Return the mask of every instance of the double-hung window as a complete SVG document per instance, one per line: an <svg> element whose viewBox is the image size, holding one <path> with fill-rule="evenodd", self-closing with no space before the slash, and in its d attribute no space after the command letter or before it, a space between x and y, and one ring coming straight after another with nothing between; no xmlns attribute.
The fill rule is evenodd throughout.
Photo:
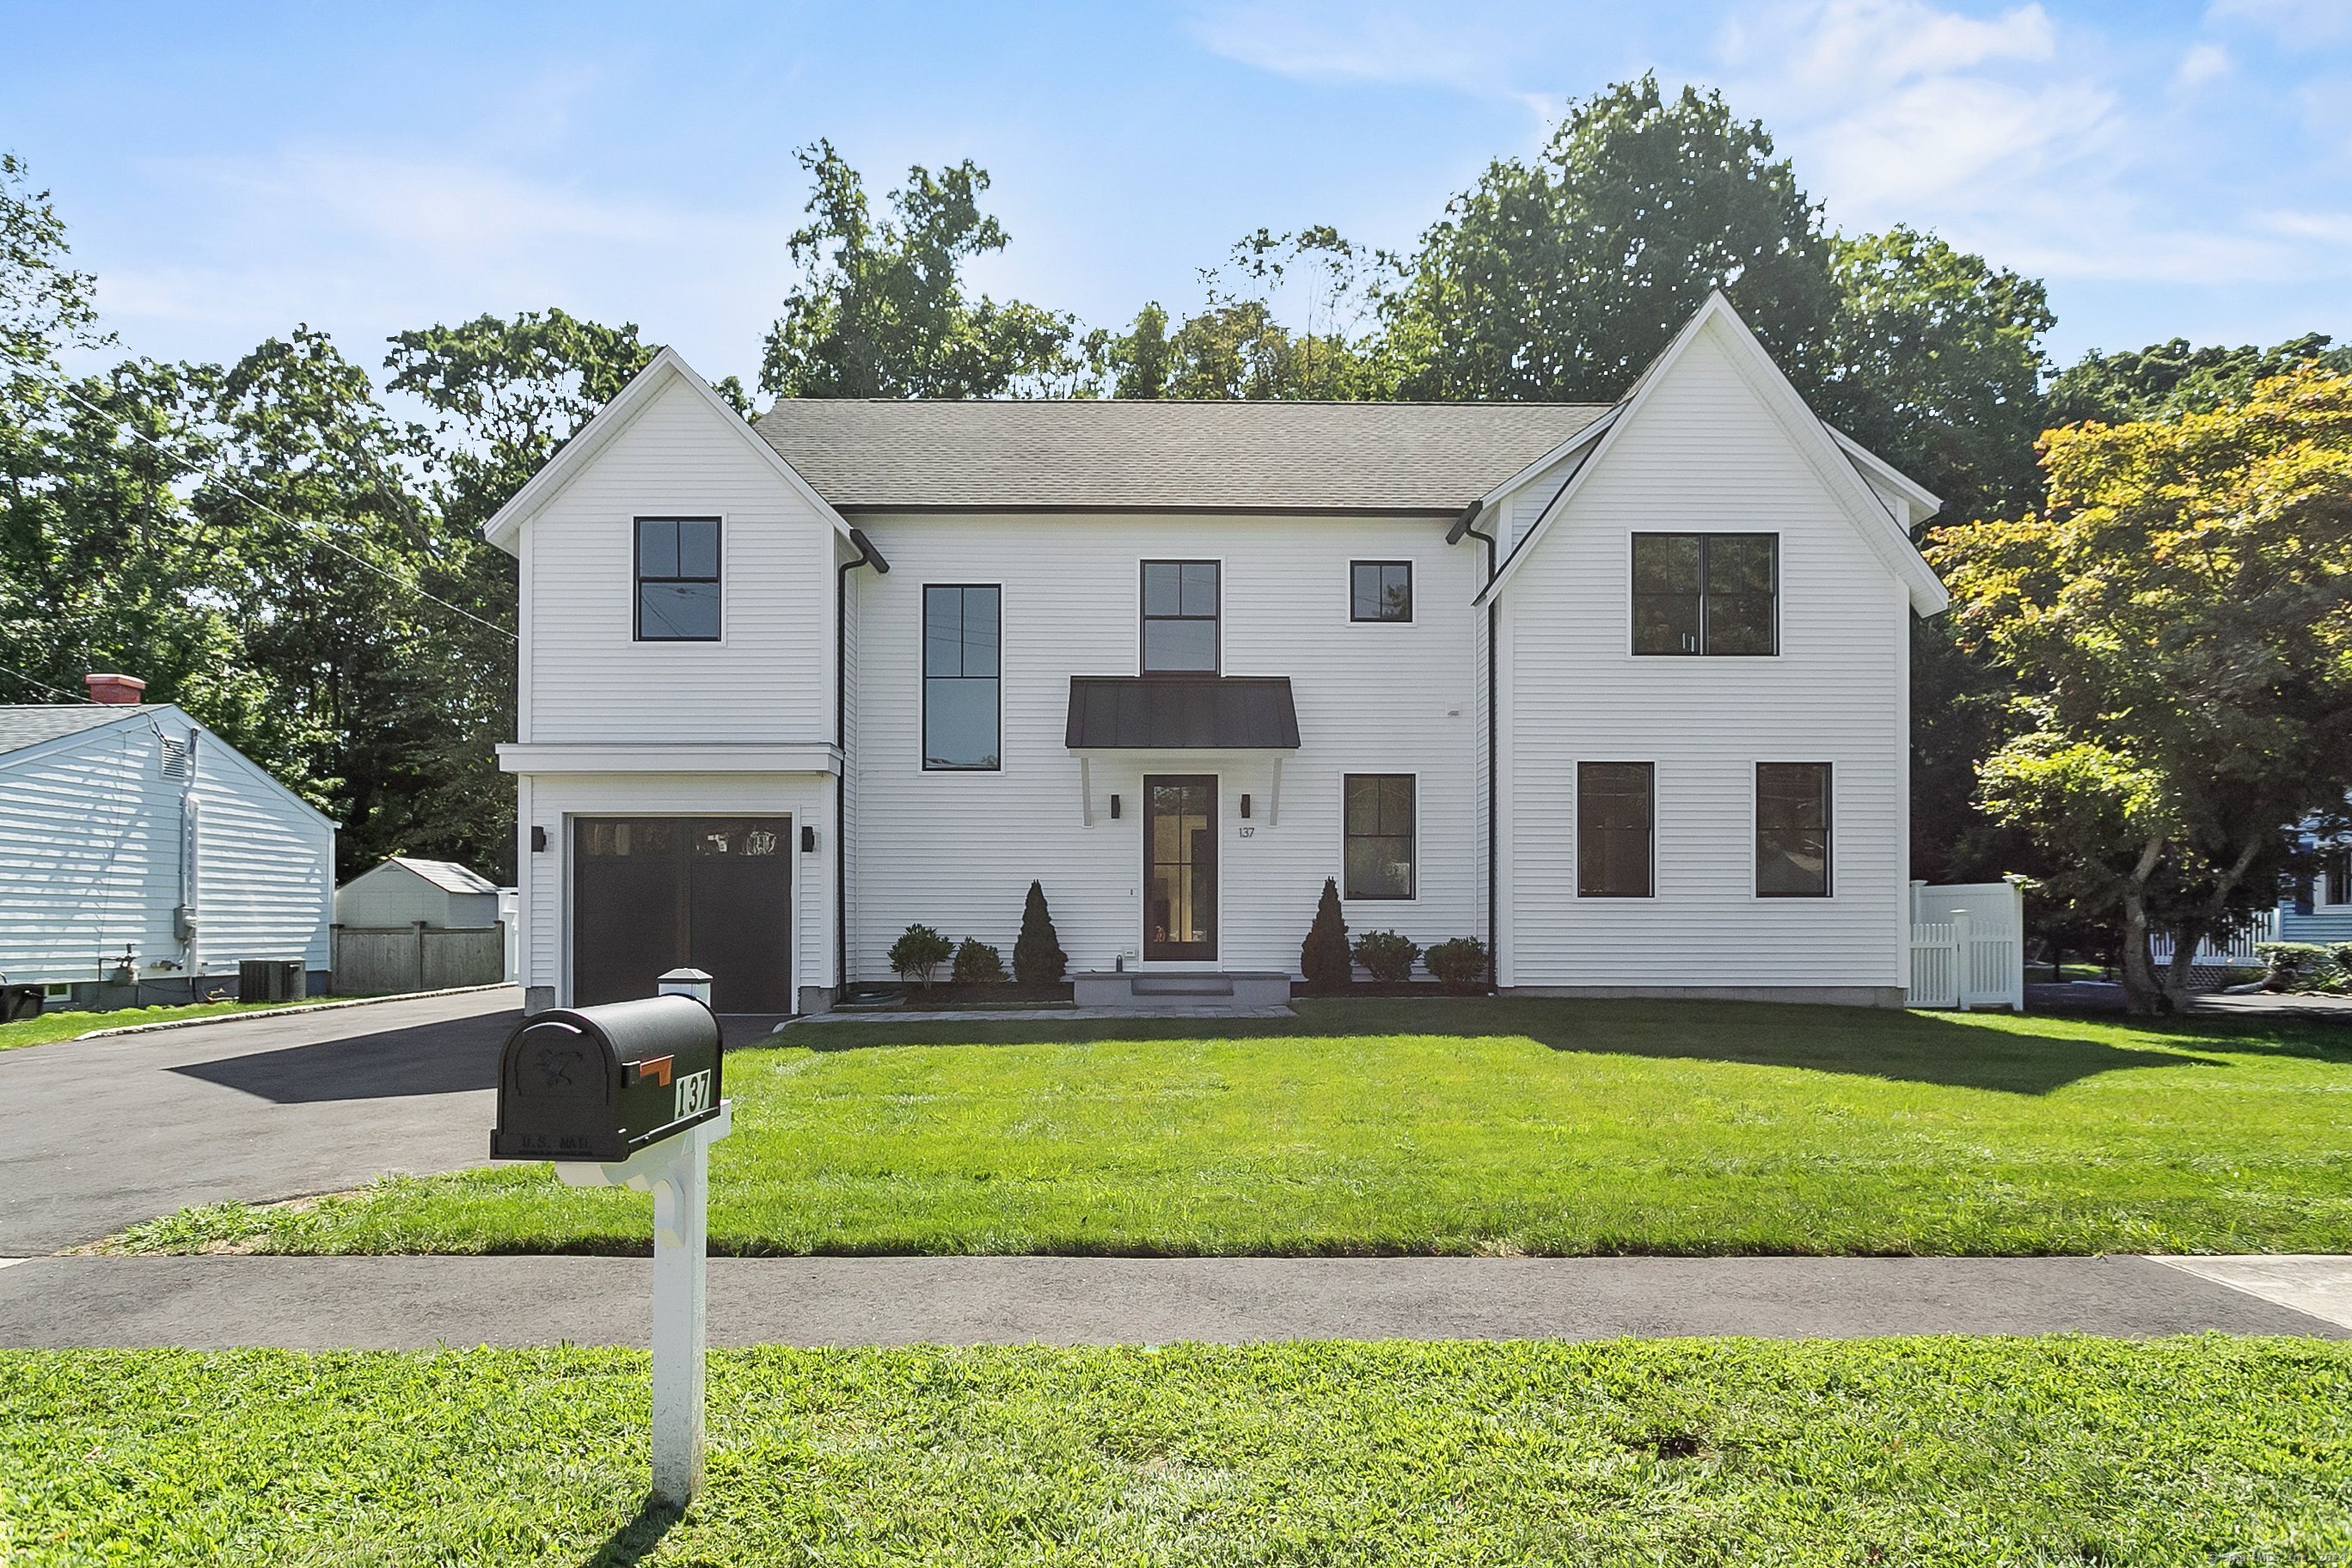
<svg viewBox="0 0 2352 1568"><path fill-rule="evenodd" d="M2352 905L2352 847L2338 847L2323 852L2320 861L2320 903L2330 906Z"/></svg>
<svg viewBox="0 0 2352 1568"><path fill-rule="evenodd" d="M1831 765L1825 763L1760 763L1756 765L1756 893L1763 898L1825 898L1831 895Z"/></svg>
<svg viewBox="0 0 2352 1568"><path fill-rule="evenodd" d="M1412 900L1415 895L1415 777L1411 774L1350 774L1344 775L1344 896L1350 900Z"/></svg>
<svg viewBox="0 0 2352 1568"><path fill-rule="evenodd" d="M1633 536L1633 652L1637 655L1695 656L1768 656L1777 653L1778 536L1767 533L1637 533Z"/></svg>
<svg viewBox="0 0 2352 1568"><path fill-rule="evenodd" d="M713 518L638 518L635 525L635 637L641 641L715 641L720 638L720 570L719 520Z"/></svg>
<svg viewBox="0 0 2352 1568"><path fill-rule="evenodd" d="M996 585L925 584L923 594L923 768L932 771L988 771L1001 768L1001 588Z"/></svg>
<svg viewBox="0 0 2352 1568"><path fill-rule="evenodd" d="M1412 564L1408 562L1355 561L1350 565L1350 620L1357 622L1410 623L1412 619Z"/></svg>
<svg viewBox="0 0 2352 1568"><path fill-rule="evenodd" d="M1218 673L1220 667L1220 567L1216 562L1146 561L1142 563L1141 670L1145 673Z"/></svg>
<svg viewBox="0 0 2352 1568"><path fill-rule="evenodd" d="M1577 764L1577 893L1586 898L1649 898L1654 892L1654 763L1596 762Z"/></svg>

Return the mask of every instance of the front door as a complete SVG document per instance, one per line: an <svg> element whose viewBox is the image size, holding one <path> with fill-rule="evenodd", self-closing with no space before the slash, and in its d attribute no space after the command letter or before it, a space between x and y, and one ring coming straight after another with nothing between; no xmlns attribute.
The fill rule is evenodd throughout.
<svg viewBox="0 0 2352 1568"><path fill-rule="evenodd" d="M1216 778L1213 775L1147 776L1144 780L1144 960L1213 961L1217 957Z"/></svg>
<svg viewBox="0 0 2352 1568"><path fill-rule="evenodd" d="M652 995L657 975L676 967L694 967L713 974L713 1006L723 1013L787 1013L795 1005L790 963L790 821L782 817L674 818L578 818L573 821L572 988L575 1005L583 1005Z"/></svg>

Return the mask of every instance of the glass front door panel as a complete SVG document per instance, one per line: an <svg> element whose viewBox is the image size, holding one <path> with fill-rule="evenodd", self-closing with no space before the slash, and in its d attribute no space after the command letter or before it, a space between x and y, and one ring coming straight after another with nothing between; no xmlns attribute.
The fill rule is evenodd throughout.
<svg viewBox="0 0 2352 1568"><path fill-rule="evenodd" d="M1148 960L1214 960L1216 952L1215 779L1205 777L1150 777L1144 780L1145 934L1143 955Z"/></svg>

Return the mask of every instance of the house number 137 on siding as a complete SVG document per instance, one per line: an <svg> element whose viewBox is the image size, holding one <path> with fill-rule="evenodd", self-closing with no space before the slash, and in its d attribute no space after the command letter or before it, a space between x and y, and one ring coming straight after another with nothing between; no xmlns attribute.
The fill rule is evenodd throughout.
<svg viewBox="0 0 2352 1568"><path fill-rule="evenodd" d="M706 1069L680 1077L676 1085L674 1121L684 1120L709 1110L712 1073Z"/></svg>

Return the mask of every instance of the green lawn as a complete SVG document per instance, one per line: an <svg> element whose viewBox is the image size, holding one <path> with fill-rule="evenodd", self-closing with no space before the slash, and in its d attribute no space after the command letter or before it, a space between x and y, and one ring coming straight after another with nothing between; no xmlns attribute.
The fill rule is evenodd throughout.
<svg viewBox="0 0 2352 1568"><path fill-rule="evenodd" d="M91 1031L299 1005L292 1002L246 1002L227 1001L181 1005L127 1008L102 1012L75 1011L47 1013L37 1018L0 1025L0 1051L69 1039Z"/></svg>
<svg viewBox="0 0 2352 1568"><path fill-rule="evenodd" d="M1940 1016L1723 1003L1349 1001L1305 1006L1300 1020L1235 1022L1205 1039L1197 1021L814 1025L794 1028L792 1047L730 1053L726 1068L737 1130L714 1153L713 1248L745 1253L1368 1254L2249 1252L2352 1250L2352 1032L2314 1023L2137 1025L2084 1018ZM191 1210L132 1231L121 1244L143 1251L226 1246L295 1251L646 1251L650 1202L642 1194L560 1187L545 1164L387 1182L303 1208Z"/></svg>
<svg viewBox="0 0 2352 1568"><path fill-rule="evenodd" d="M682 1521L644 1508L649 1397L644 1356L621 1351L465 1351L415 1355L79 1352L0 1353L0 1560L12 1564L417 1563L1465 1564L2323 1564L2352 1560L2352 1346L2312 1341L2177 1339L1288 1344L1246 1348L754 1351L712 1356L709 1493Z"/></svg>

